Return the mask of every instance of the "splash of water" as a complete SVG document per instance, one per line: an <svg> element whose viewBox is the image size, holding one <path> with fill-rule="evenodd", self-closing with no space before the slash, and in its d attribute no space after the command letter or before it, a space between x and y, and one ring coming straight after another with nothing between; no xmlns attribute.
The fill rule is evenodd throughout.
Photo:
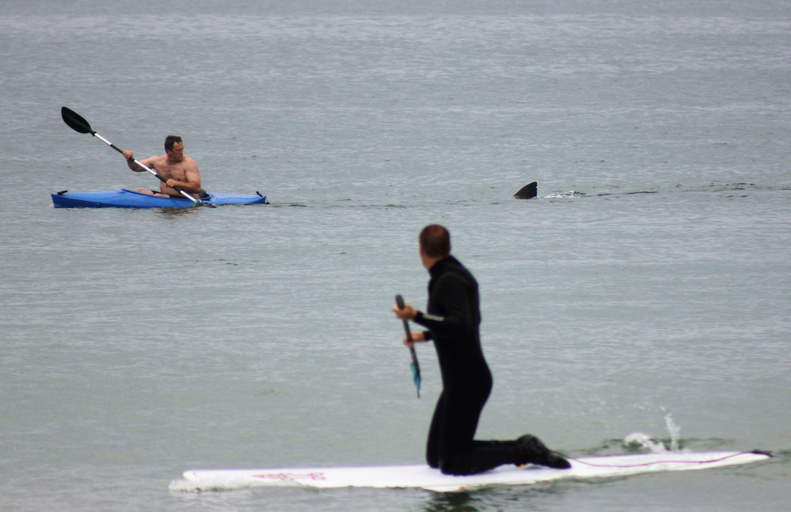
<svg viewBox="0 0 791 512"><path fill-rule="evenodd" d="M640 432L636 432L626 436L623 441L623 444L627 447L638 450L646 450L652 453L657 453L666 452L667 450L663 443L656 441L646 434Z"/></svg>
<svg viewBox="0 0 791 512"><path fill-rule="evenodd" d="M639 450L645 450L654 453L660 453L669 451L674 452L680 451L680 428L673 419L672 414L668 413L664 417L667 428L670 435L669 446L665 444L662 440L657 440L644 433L636 432L628 435L624 438L623 443L626 447Z"/></svg>
<svg viewBox="0 0 791 512"><path fill-rule="evenodd" d="M674 452L679 451L680 427L673 421L672 414L668 413L665 417L665 422L668 430L670 434L670 451Z"/></svg>

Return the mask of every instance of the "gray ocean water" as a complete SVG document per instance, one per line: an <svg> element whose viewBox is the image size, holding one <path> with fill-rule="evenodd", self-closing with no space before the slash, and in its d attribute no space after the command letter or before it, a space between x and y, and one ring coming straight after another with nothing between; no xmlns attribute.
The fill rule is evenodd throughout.
<svg viewBox="0 0 791 512"><path fill-rule="evenodd" d="M791 499L790 335L791 277L791 7L784 1L389 2L372 0L341 2L57 2L4 0L0 6L0 163L0 509L4 511L269 511L344 510L411 511L785 511ZM451 228L455 253L476 274L481 286L484 346L496 383L478 430L481 438L512 438L530 431L568 455L623 453L628 435L642 433L655 445L695 450L769 450L779 455L767 463L722 469L441 495L420 491L278 489L196 494L168 491L184 469L421 463L425 434L440 384L432 346L419 347L424 376L422 399L416 399L400 325L389 312L396 292L422 309L427 277L417 254L418 230L434 221ZM178 133L200 166L205 188L217 192L267 194L269 206L168 211L53 209L49 193L157 186L151 175L128 172L120 156L97 139L71 131L59 118L63 104L84 116L98 133L141 157L160 154L165 134ZM519 201L510 196L530 181L539 182L539 198Z"/></svg>

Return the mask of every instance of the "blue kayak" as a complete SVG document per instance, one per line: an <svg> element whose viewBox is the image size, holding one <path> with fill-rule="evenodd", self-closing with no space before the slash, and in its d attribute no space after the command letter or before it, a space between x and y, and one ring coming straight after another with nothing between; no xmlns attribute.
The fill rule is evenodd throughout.
<svg viewBox="0 0 791 512"><path fill-rule="evenodd" d="M186 208L194 206L194 202L185 198L167 198L144 194L125 189L80 193L69 193L65 191L51 194L54 207L69 208L79 207L100 208L106 207L119 208ZM206 198L201 198L201 202L217 206L222 205L238 205L267 204L266 197L256 191L256 195L224 194L208 194Z"/></svg>

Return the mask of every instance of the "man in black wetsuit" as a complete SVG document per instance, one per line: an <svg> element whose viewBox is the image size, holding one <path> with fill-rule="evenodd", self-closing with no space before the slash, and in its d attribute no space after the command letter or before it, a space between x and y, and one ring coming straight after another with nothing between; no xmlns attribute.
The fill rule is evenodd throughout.
<svg viewBox="0 0 791 512"><path fill-rule="evenodd" d="M397 318L411 320L429 330L412 333L412 342L405 339L406 346L414 342L434 340L442 377L443 389L436 406L428 436L427 449L427 461L430 466L450 475L468 475L483 472L501 465L510 463L520 466L530 463L557 468L570 468L568 461L550 450L536 437L528 434L512 441L486 441L474 440L479 417L491 391L492 377L482 351L479 335L480 314L477 282L470 272L454 257L450 255L450 235L447 229L439 225L428 225L419 236L421 261L430 274L427 314L419 312L406 303L403 309L393 308Z"/></svg>

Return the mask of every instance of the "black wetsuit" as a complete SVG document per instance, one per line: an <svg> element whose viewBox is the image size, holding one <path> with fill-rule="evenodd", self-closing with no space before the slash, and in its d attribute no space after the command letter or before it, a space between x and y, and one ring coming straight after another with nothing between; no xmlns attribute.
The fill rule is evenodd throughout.
<svg viewBox="0 0 791 512"><path fill-rule="evenodd" d="M475 441L474 437L480 415L492 389L492 376L483 354L479 336L480 312L477 280L453 255L437 262L430 268L429 295L427 314L418 313L413 321L427 328L426 339L434 341L442 374L443 389L436 406L429 433L427 448L427 463L447 474L464 475L479 473L507 463L517 463L516 441Z"/></svg>

